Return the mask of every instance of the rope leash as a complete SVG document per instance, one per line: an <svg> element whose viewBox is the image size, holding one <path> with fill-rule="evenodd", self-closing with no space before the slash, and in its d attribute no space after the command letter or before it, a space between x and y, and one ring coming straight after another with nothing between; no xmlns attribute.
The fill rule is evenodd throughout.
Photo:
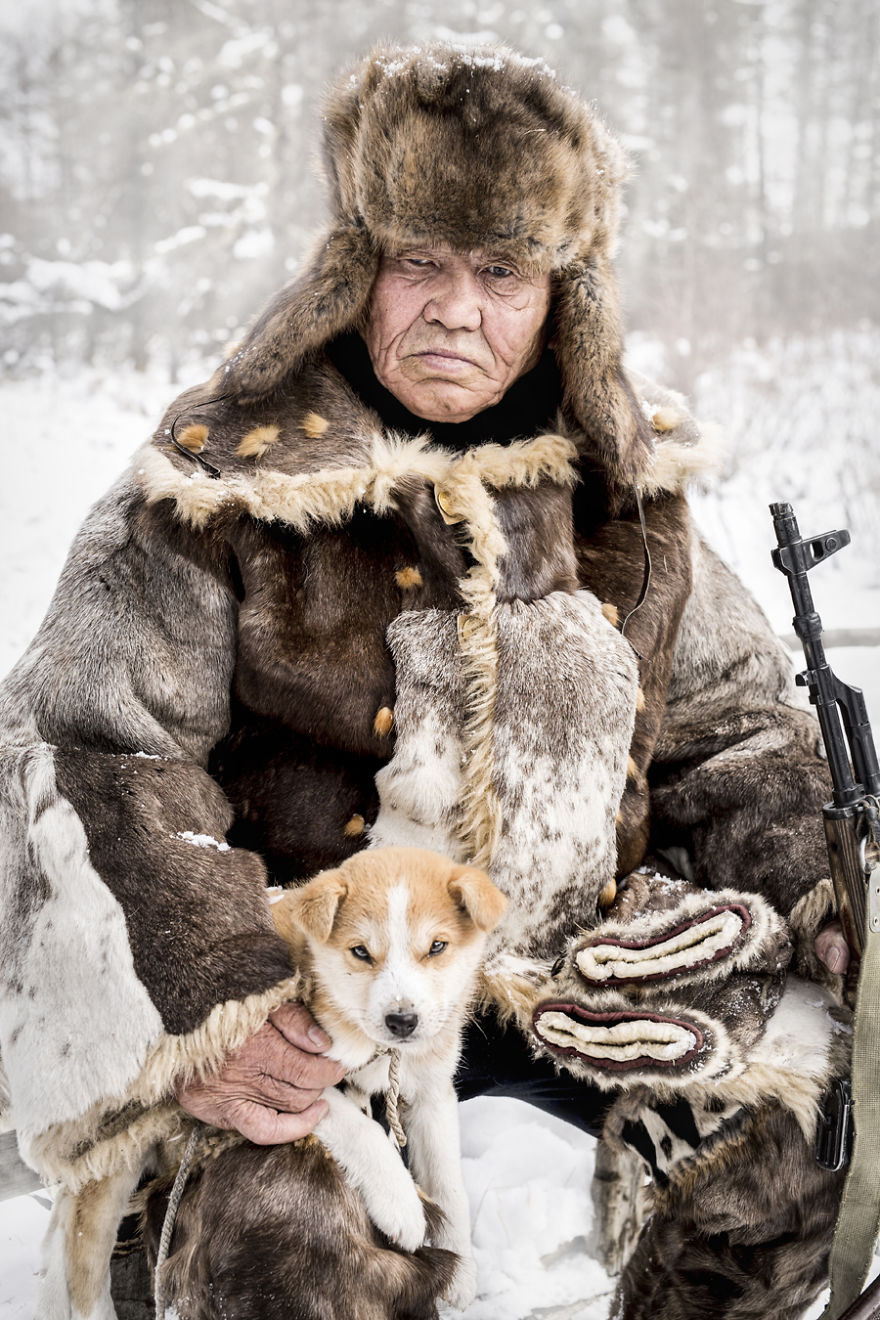
<svg viewBox="0 0 880 1320"><path fill-rule="evenodd" d="M400 1049L390 1049L389 1054L389 1083L385 1101L386 1115L390 1129L399 1150L403 1149L407 1143L406 1135L401 1122L399 1110L400 1100L400 1076L401 1054Z"/></svg>
<svg viewBox="0 0 880 1320"><path fill-rule="evenodd" d="M188 1139L181 1162L172 1188L162 1226L154 1275L155 1320L164 1320L166 1306L163 1286L161 1280L161 1270L167 1258L177 1212L203 1130L202 1122L196 1121Z"/></svg>

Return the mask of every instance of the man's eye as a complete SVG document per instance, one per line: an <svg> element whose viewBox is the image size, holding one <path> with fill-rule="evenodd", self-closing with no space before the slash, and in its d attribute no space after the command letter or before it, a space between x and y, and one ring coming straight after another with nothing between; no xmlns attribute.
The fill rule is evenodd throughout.
<svg viewBox="0 0 880 1320"><path fill-rule="evenodd" d="M430 259L416 258L404 258L404 263L412 267L421 268L429 267L433 264Z"/></svg>
<svg viewBox="0 0 880 1320"><path fill-rule="evenodd" d="M515 272L511 269L500 265L493 265L484 269L485 273L494 279L504 279L515 276Z"/></svg>
<svg viewBox="0 0 880 1320"><path fill-rule="evenodd" d="M362 945L350 947L350 951L354 957L360 960L368 962L372 961L371 957L366 947Z"/></svg>
<svg viewBox="0 0 880 1320"><path fill-rule="evenodd" d="M439 940L435 940L432 944L429 950L429 956L435 956L443 952L448 946L448 942Z"/></svg>

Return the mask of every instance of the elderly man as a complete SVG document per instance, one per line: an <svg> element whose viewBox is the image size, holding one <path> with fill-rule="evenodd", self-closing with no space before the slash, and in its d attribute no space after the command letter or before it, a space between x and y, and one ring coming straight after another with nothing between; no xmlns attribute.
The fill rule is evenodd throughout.
<svg viewBox="0 0 880 1320"><path fill-rule="evenodd" d="M269 917L264 883L295 883L365 846L414 829L487 867L500 885L539 876L515 953L545 967L604 912L630 920L614 888L656 848L675 849L692 882L687 929L706 917L701 890L745 891L773 922L787 918L801 973L822 976L812 942L832 911L817 807L828 794L813 719L790 700L788 664L753 602L690 528L683 484L704 467L706 446L679 399L624 372L612 258L624 158L606 128L541 65L506 52L437 47L376 52L336 85L324 122L333 219L300 278L271 302L233 358L177 400L126 476L89 515L40 634L3 689L4 982L0 1045L25 1158L74 1193L129 1169L131 1187L183 1110L261 1145L293 1141L312 1130L341 1071L322 1056L329 1041L292 996L291 965ZM601 1049L555 1050L550 1031L527 1043L528 1022L502 988L465 1049L460 1094L516 1094L591 1128L619 1089L631 1108L616 1127L657 1176L662 1202L623 1279L618 1315L752 1315L749 1289L760 1286L763 1308L794 1316L820 1287L837 1184L812 1166L802 1128L775 1086L686 1103L690 1076L748 1075L748 1056L783 991L782 935L771 966L748 985L758 1013L736 1060L723 1042L740 1032L744 1001L674 999L641 1016L699 1033L705 1050L604 1066ZM49 1233L53 1306L67 1288L78 1316L102 1315L107 1296L81 1263L64 1195ZM687 1189L736 1166L737 1202L701 1220ZM747 1155L775 1143L798 1176L775 1192ZM437 714L435 742L419 744L421 705ZM408 808L388 788L409 774L419 787ZM417 654L405 632L414 619L436 650ZM125 1207L117 1193L102 1211L106 1234ZM620 710L597 697L623 674ZM575 1015L590 1016L588 977L576 992ZM455 666L454 700L430 676ZM650 868L634 887L651 909ZM461 749L450 781L445 737ZM755 925L749 899L727 902Z"/></svg>

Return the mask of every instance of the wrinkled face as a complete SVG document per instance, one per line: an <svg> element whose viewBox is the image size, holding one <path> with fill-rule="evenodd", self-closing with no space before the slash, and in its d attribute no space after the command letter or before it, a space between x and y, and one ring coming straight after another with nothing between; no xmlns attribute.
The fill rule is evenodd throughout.
<svg viewBox="0 0 880 1320"><path fill-rule="evenodd" d="M364 336L377 379L414 414L429 421L460 423L499 401L516 379L536 364L543 348L550 301L550 275L527 278L502 259L485 252L461 253L442 245L384 255L372 293Z"/></svg>

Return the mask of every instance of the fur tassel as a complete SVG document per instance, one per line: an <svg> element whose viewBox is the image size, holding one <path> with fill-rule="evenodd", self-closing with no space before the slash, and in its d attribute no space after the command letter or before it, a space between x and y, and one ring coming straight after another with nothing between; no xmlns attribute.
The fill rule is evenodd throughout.
<svg viewBox="0 0 880 1320"><path fill-rule="evenodd" d="M608 263L601 259L573 263L558 276L556 310L556 353L565 387L565 411L584 432L587 453L606 472L611 490L621 493L644 479L654 457L654 433L622 368L622 335L616 286Z"/></svg>

